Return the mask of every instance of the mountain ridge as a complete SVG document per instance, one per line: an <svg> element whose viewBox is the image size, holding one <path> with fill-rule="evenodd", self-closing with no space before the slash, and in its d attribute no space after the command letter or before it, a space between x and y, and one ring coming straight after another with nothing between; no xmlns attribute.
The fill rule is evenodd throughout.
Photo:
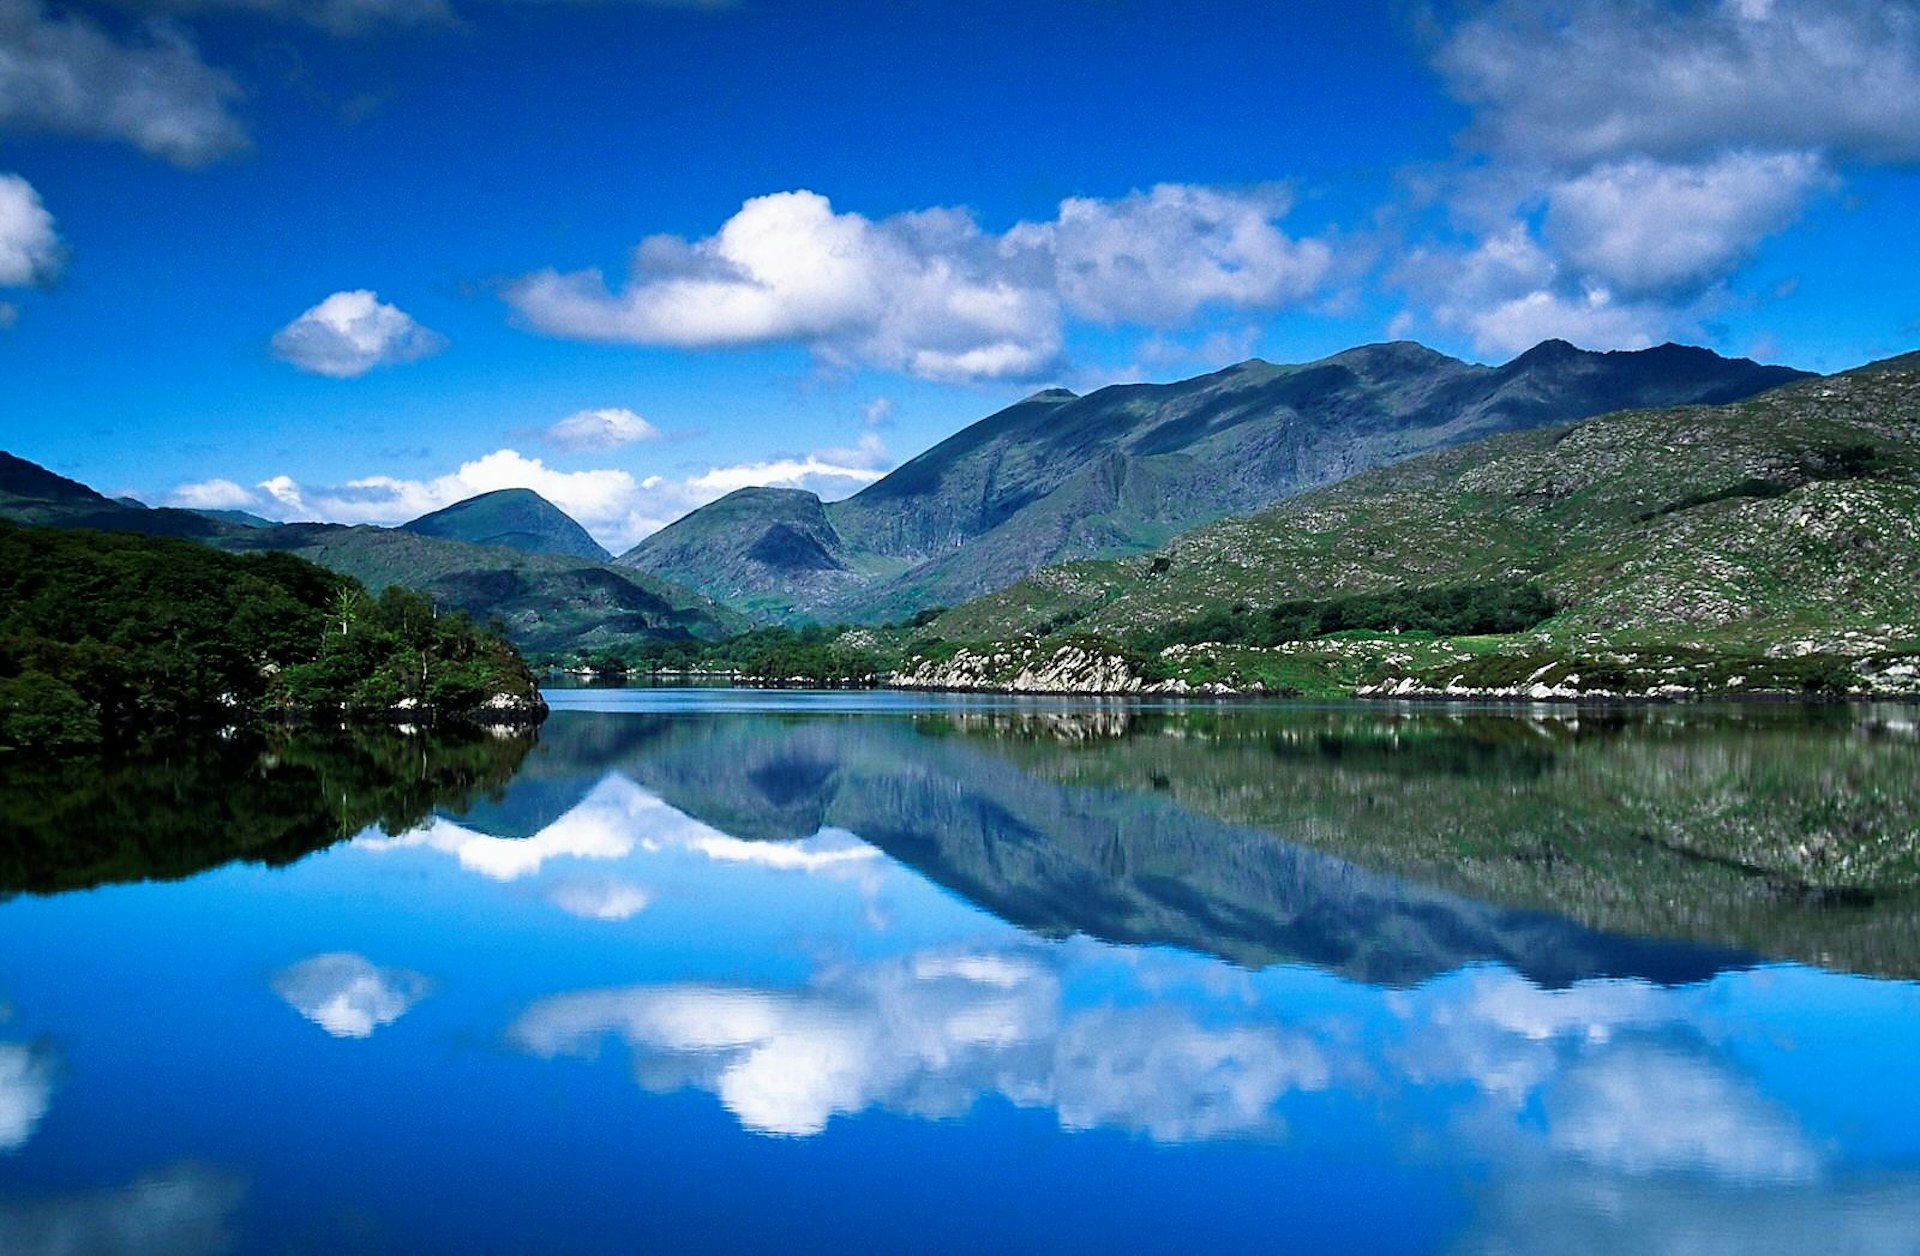
<svg viewBox="0 0 1920 1256"><path fill-rule="evenodd" d="M1619 409L1736 399L1809 376L1671 343L1647 350L1594 353L1549 340L1499 368L1464 362L1408 340L1358 346L1308 364L1278 365L1253 359L1172 384L1115 384L1084 395L1045 389L960 430L850 498L817 504L806 575L778 561L790 551L776 545L757 558L755 544L776 523L756 517L740 499L703 507L641 542L614 561L698 588L761 619L842 619L869 624L968 599L1059 561L1147 552L1188 529L1248 511L1377 465L1500 432L1552 425Z"/></svg>

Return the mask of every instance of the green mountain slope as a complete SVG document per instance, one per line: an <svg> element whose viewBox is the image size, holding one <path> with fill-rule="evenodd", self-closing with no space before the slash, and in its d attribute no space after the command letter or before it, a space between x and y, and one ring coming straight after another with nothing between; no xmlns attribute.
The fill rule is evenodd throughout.
<svg viewBox="0 0 1920 1256"><path fill-rule="evenodd" d="M1186 533L1154 556L1056 567L950 612L923 631L948 640L1003 640L1062 629L1129 639L1226 640L1278 602L1399 590L1534 582L1561 608L1534 636L1563 648L1675 647L1793 654L1817 650L1859 654L1920 636L1920 361L1910 358L1785 388L1734 405L1626 412L1567 427L1503 435L1371 471L1264 511Z"/></svg>
<svg viewBox="0 0 1920 1256"><path fill-rule="evenodd" d="M514 488L477 495L399 526L403 529L421 535L536 553L555 554L604 562L612 556L573 519L533 490Z"/></svg>
<svg viewBox="0 0 1920 1256"><path fill-rule="evenodd" d="M466 543L401 529L315 524L247 526L184 510L131 508L27 461L0 452L0 518L21 523L181 537L235 552L290 551L377 590L396 584L428 594L443 608L464 611L483 622L498 615L516 647L539 654L570 655L667 638L726 636L744 626L742 619L701 595L642 573L587 559Z"/></svg>
<svg viewBox="0 0 1920 1256"><path fill-rule="evenodd" d="M690 585L760 615L877 622L972 597L1063 559L1144 552L1195 526L1258 508L1363 469L1495 433L1560 423L1625 407L1734 400L1801 377L1801 373L1671 345L1635 353L1589 353L1550 341L1498 369L1465 363L1410 343L1366 346L1306 365L1280 366L1253 361L1179 384L1114 386L1081 398L1060 389L1037 394L962 431L845 501L823 504L798 494L724 498L649 538L617 561Z"/></svg>

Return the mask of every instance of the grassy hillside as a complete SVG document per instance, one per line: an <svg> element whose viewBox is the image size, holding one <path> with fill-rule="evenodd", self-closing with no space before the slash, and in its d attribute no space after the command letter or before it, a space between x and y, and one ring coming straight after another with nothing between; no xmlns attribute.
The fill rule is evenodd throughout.
<svg viewBox="0 0 1920 1256"><path fill-rule="evenodd" d="M618 561L692 585L761 617L884 622L973 597L1066 558L1139 554L1194 526L1260 507L1357 471L1490 434L1563 422L1627 406L1728 400L1799 378L1800 373L1671 345L1635 353L1592 354L1552 341L1499 368L1464 363L1410 343L1365 346L1315 363L1283 367L1255 360L1179 384L1114 386L1080 398L1062 390L1043 392L966 428L847 500L824 504L807 494L753 491L704 508L646 541Z"/></svg>
<svg viewBox="0 0 1920 1256"><path fill-rule="evenodd" d="M946 613L922 630L919 641L1002 641L1070 632L1146 645L1168 640L1256 647L1271 656L1338 655L1374 671L1394 651L1336 642L1329 647L1263 645L1257 627L1278 603L1422 589L1536 586L1558 609L1533 631L1504 641L1435 643L1411 634L1397 645L1407 674L1456 668L1468 675L1507 676L1514 666L1469 662L1482 654L1632 651L1861 655L1920 643L1920 362L1907 357L1839 377L1804 382L1734 405L1626 412L1567 427L1504 435L1376 469L1261 512L1189 532L1151 556L1059 566ZM1251 654L1230 666L1259 668Z"/></svg>
<svg viewBox="0 0 1920 1256"><path fill-rule="evenodd" d="M422 535L541 554L555 554L599 562L612 557L580 524L537 493L526 489L507 489L477 495L401 525L401 529Z"/></svg>
<svg viewBox="0 0 1920 1256"><path fill-rule="evenodd" d="M499 617L515 645L532 654L570 657L607 648L632 648L663 640L727 636L746 622L701 595L659 579L592 559L465 542L427 534L446 520L423 531L321 524L256 525L192 511L127 506L27 461L0 452L0 518L24 524L185 538L235 552L289 551L375 590L394 584L426 594L444 609L466 612L482 622ZM513 494L494 494L507 500L499 510L485 501L470 514L455 506L451 529L485 532L489 527L527 521ZM558 510L533 508L533 523L551 532Z"/></svg>

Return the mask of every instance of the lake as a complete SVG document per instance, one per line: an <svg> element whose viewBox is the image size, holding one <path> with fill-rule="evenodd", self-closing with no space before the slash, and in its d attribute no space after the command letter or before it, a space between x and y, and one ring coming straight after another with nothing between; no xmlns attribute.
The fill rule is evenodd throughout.
<svg viewBox="0 0 1920 1256"><path fill-rule="evenodd" d="M1920 709L1885 706L1494 710L1025 701L889 694L559 690L538 736L323 735L178 743L114 764L0 768L0 1253L401 1252L1920 1252Z"/></svg>

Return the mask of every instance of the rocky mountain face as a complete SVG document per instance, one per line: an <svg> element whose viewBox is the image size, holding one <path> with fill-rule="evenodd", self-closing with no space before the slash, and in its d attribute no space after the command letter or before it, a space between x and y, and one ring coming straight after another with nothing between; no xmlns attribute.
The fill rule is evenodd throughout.
<svg viewBox="0 0 1920 1256"><path fill-rule="evenodd" d="M619 568L586 555L529 548L529 543L587 546L604 555L578 524L536 494L520 490L487 495L415 521L405 528L229 521L200 512L122 504L26 460L0 452L0 517L25 524L180 537L232 551L286 550L358 580L372 591L396 584L428 594L444 609L465 611L483 622L497 615L507 626L509 637L524 651L560 654L621 647L661 638L726 636L745 622L704 596L629 568ZM480 543L440 534L462 532L485 537L493 543Z"/></svg>
<svg viewBox="0 0 1920 1256"><path fill-rule="evenodd" d="M749 489L706 507L642 542L617 562L692 586L763 619L816 618L879 622L976 596L1061 560L1145 552L1194 527L1256 509L1365 469L1497 433L1559 424L1623 408L1732 401L1802 377L1802 373L1673 345L1629 353L1590 353L1553 340L1498 368L1465 363L1409 342L1367 346L1297 367L1250 361L1201 378L1165 385L1119 385L1081 397L1060 389L1039 393L954 435L847 500L823 504L809 494Z"/></svg>
<svg viewBox="0 0 1920 1256"><path fill-rule="evenodd" d="M551 554L604 562L612 557L579 523L534 491L518 488L484 493L402 524L401 529L421 535L541 554Z"/></svg>

